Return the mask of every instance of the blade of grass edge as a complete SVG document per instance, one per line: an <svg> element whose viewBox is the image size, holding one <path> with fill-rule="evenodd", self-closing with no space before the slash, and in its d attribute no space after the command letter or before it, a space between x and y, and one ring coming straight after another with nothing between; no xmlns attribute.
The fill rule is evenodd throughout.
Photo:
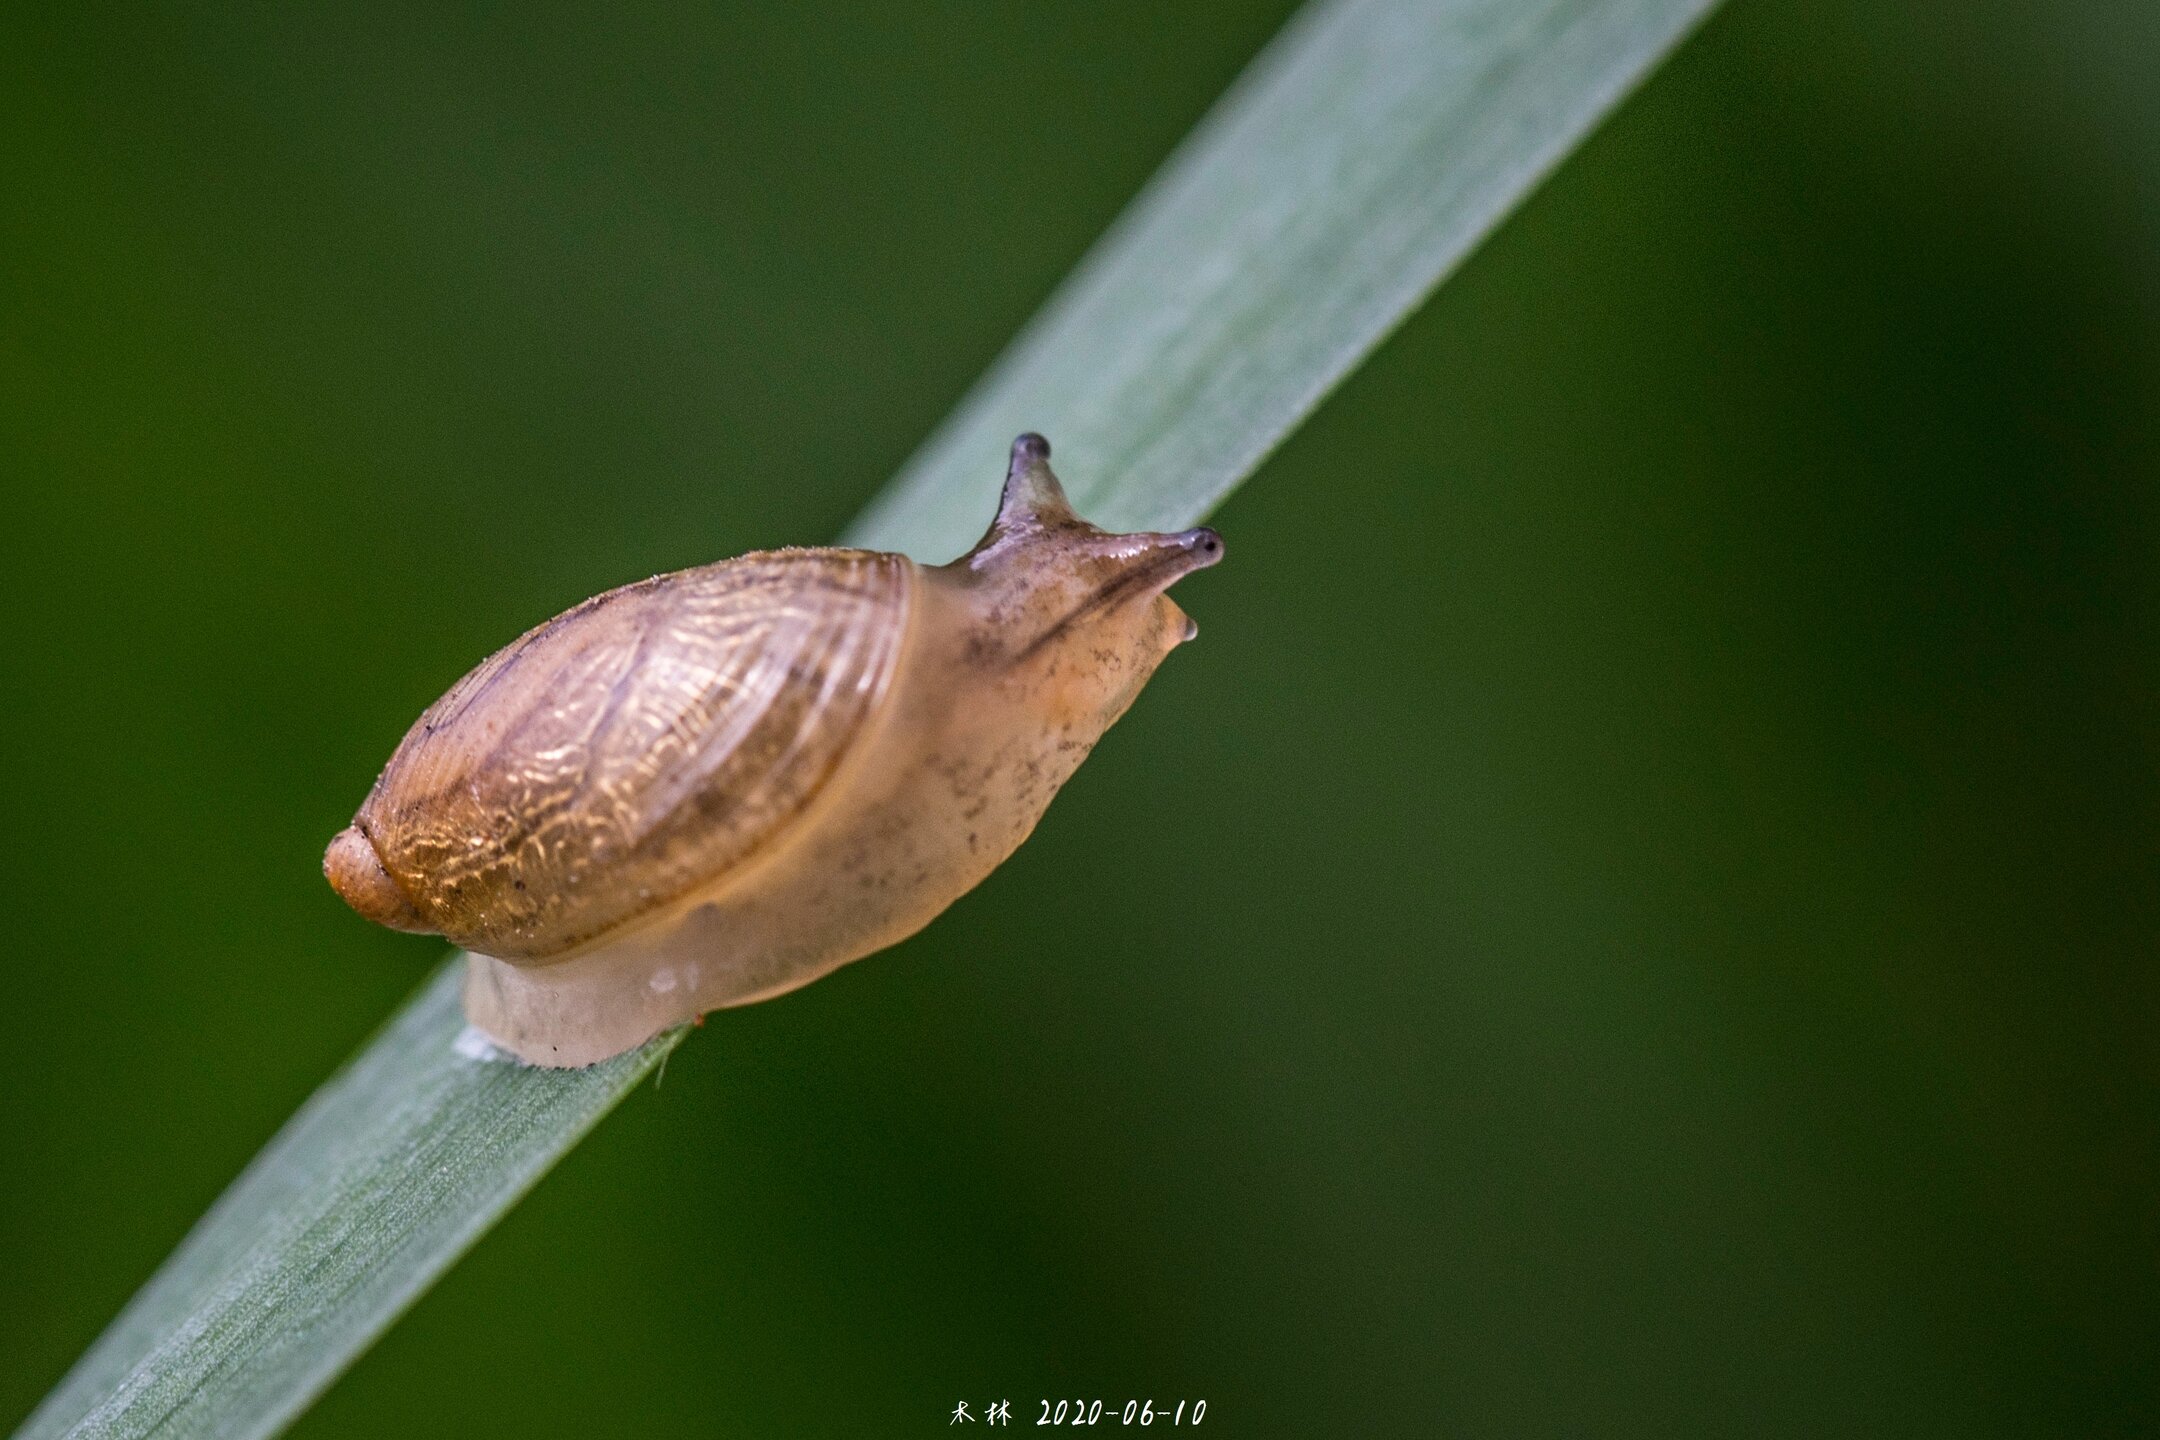
<svg viewBox="0 0 2160 1440"><path fill-rule="evenodd" d="M320 1088L234 1182L26 1425L23 1435L260 1436L282 1428L679 1042L680 1030L586 1071L546 1071L507 1062L463 1035L460 962L447 960L343 1069Z"/></svg>
<svg viewBox="0 0 2160 1440"><path fill-rule="evenodd" d="M1202 520L1713 7L1716 0L1343 0L1300 11L1199 124L969 394L848 532L850 542L941 557L963 551L982 529L987 476L1016 433L1035 429L1052 439L1060 473L1080 512L1108 529L1179 528Z"/></svg>
<svg viewBox="0 0 2160 1440"><path fill-rule="evenodd" d="M1011 435L1032 427L1052 436L1082 512L1113 528L1173 528L1203 519L1716 2L1712 0L1333 0L1302 11L1239 79L945 423L849 531L849 541L940 559L973 540ZM680 1031L584 1072L529 1070L463 1047L453 959L282 1129L26 1423L19 1436L264 1436L289 1422L680 1041Z"/></svg>

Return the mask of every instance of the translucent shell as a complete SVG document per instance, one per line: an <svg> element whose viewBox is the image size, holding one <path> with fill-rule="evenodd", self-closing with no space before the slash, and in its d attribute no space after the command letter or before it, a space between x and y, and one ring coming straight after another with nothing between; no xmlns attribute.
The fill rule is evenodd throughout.
<svg viewBox="0 0 2160 1440"><path fill-rule="evenodd" d="M916 582L913 564L899 556L855 550L809 549L759 553L634 584L597 597L532 631L473 670L419 719L391 759L355 819L418 917L462 947L508 960L542 960L570 954L722 877L774 844L828 785L879 710L900 654Z"/></svg>

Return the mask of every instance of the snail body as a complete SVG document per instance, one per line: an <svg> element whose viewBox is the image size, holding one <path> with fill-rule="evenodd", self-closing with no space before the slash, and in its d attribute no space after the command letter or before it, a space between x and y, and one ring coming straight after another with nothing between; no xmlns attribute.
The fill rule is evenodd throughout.
<svg viewBox="0 0 2160 1440"><path fill-rule="evenodd" d="M997 518L976 548L945 567L860 549L766 551L612 590L537 628L478 666L419 718L324 861L330 883L361 915L398 929L442 934L470 953L463 1000L470 1021L501 1046L533 1064L582 1067L710 1010L777 996L911 935L991 872L1029 835L1055 793L1193 625L1164 590L1222 553L1214 531L1110 535L1076 517L1048 465L1048 444L1031 434L1016 441Z"/></svg>

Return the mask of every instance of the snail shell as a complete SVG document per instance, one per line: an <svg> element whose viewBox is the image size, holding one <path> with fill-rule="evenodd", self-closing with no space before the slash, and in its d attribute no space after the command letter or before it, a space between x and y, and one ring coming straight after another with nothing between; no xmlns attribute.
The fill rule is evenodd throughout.
<svg viewBox="0 0 2160 1440"><path fill-rule="evenodd" d="M980 545L948 566L923 568L904 556L843 548L768 551L611 590L538 627L470 672L419 718L324 861L329 881L360 915L398 929L442 934L471 953L464 1000L470 1021L524 1060L555 1066L589 1065L713 1008L771 997L908 936L976 884L1024 840L1059 787L1192 625L1163 590L1222 554L1213 530L1113 536L1078 519L1048 466L1048 443L1028 434L1015 442L1000 511Z"/></svg>

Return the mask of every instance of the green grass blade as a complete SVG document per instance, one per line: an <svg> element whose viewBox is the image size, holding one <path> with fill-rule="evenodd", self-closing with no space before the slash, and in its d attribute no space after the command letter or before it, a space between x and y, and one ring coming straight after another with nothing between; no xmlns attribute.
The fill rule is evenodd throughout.
<svg viewBox="0 0 2160 1440"><path fill-rule="evenodd" d="M1026 428L1049 433L1083 513L1114 528L1175 527L1202 519L1711 6L1714 0L1342 0L1304 12L1246 73L956 412L851 531L849 539L941 560L974 539L1011 436ZM584 1072L537 1071L460 1053L455 965L444 969L274 1139L24 1427L23 1436L264 1436L287 1423L594 1124L660 1062L679 1035Z"/></svg>
<svg viewBox="0 0 2160 1440"><path fill-rule="evenodd" d="M461 1051L460 964L452 960L437 972L348 1066L318 1090L230 1188L28 1422L23 1436L255 1436L276 1433L301 1410L680 1041L674 1031L627 1055L581 1071L546 1071Z"/></svg>
<svg viewBox="0 0 2160 1440"><path fill-rule="evenodd" d="M1292 21L1177 151L975 389L849 532L850 541L942 559L966 548L983 526L985 477L1016 433L1036 429L1052 439L1059 471L1082 514L1109 529L1175 528L1205 517L1715 3L1711 0L1347 0L1311 6Z"/></svg>

